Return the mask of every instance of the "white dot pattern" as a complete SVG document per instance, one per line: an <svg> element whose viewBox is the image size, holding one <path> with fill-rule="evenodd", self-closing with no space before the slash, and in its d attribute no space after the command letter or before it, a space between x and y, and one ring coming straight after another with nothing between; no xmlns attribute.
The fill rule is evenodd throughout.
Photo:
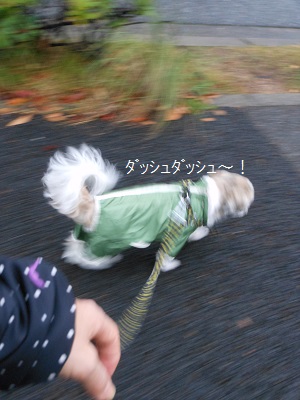
<svg viewBox="0 0 300 400"><path fill-rule="evenodd" d="M66 292L69 293L72 291L72 287L70 284L67 288Z"/></svg>
<svg viewBox="0 0 300 400"><path fill-rule="evenodd" d="M41 290L39 289L37 289L34 294L34 298L37 298L35 299L39 298L39 297L41 294Z"/></svg>
<svg viewBox="0 0 300 400"><path fill-rule="evenodd" d="M71 339L74 335L75 332L74 329L70 329L67 335L67 339Z"/></svg>
<svg viewBox="0 0 300 400"><path fill-rule="evenodd" d="M6 310L7 306L15 305L19 300L18 296L22 295L23 300L26 304L26 309L32 310L32 317L29 323L33 324L25 328L30 328L33 333L32 337L24 341L24 351L19 353L24 356L16 360L12 371L11 364L1 363L0 374L0 385L8 389L18 386L27 369L35 369L32 373L36 381L46 380L51 381L55 379L68 357L74 336L74 315L76 308L72 287L56 267L49 268L42 271L36 262L30 266L16 265L21 268L21 274L14 275L10 272L13 268L6 268L6 262L0 264L0 274L11 274L16 281L0 298L0 306ZM20 327L18 311L13 314L8 314L6 324L8 333L11 328L12 335L5 333L6 336L0 336L0 353L10 351L12 338L17 341L20 336L16 329ZM44 280L43 287L38 286L38 281L34 281L30 272L32 267L40 279ZM18 341L13 348L22 349ZM32 358L31 364L26 357L30 354ZM54 294L60 297L54 298L56 303L52 301ZM29 342L30 349L26 348ZM6 346L6 340L10 341ZM9 361L10 353L7 358Z"/></svg>
<svg viewBox="0 0 300 400"><path fill-rule="evenodd" d="M46 318L47 320L47 315L45 312L42 316L41 321L44 322L45 322Z"/></svg>
<svg viewBox="0 0 300 400"><path fill-rule="evenodd" d="M48 381L51 381L55 379L56 375L55 373L51 373L48 378Z"/></svg>
<svg viewBox="0 0 300 400"><path fill-rule="evenodd" d="M63 364L66 360L67 359L67 355L66 354L62 354L59 359L58 362L59 364Z"/></svg>
<svg viewBox="0 0 300 400"><path fill-rule="evenodd" d="M74 313L76 310L76 304L73 304L70 310L71 313Z"/></svg>

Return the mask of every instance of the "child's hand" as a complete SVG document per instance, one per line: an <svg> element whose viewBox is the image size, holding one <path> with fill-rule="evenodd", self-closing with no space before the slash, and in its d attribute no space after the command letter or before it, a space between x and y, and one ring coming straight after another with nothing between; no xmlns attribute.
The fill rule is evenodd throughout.
<svg viewBox="0 0 300 400"><path fill-rule="evenodd" d="M105 313L94 301L76 299L75 336L71 352L60 374L62 377L76 380L80 382L91 396L97 400L110 400L114 398L116 390L111 379L120 359L120 343L118 327L114 321L109 317Z"/></svg>

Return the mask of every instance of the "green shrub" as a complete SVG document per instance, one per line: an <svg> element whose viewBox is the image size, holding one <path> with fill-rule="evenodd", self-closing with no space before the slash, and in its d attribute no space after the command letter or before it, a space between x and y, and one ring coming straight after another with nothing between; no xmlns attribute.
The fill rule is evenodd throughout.
<svg viewBox="0 0 300 400"><path fill-rule="evenodd" d="M24 12L26 6L33 4L36 1L20 0L9 0L5 1L2 1L0 7L0 49L5 49L10 48L15 45L24 43L25 42L30 42L37 38L38 34L37 25L35 19L29 15Z"/></svg>
<svg viewBox="0 0 300 400"><path fill-rule="evenodd" d="M112 0L68 0L68 6L69 8L67 14L68 19L75 23L82 24L97 20L103 19L113 19L115 23L114 17L112 18L115 4L116 3ZM147 14L152 7L153 0L134 0L133 5L137 14Z"/></svg>

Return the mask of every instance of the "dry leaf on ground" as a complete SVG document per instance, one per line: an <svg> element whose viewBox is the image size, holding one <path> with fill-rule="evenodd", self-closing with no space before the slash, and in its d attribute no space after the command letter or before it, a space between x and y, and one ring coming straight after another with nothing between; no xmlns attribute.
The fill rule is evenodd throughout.
<svg viewBox="0 0 300 400"><path fill-rule="evenodd" d="M174 121L179 119L182 118L183 115L190 113L190 111L188 107L183 106L181 107L177 107L166 112L166 114L164 120L167 121Z"/></svg>
<svg viewBox="0 0 300 400"><path fill-rule="evenodd" d="M147 119L147 117L145 116L140 116L138 117L134 117L129 120L129 122L136 123L141 123L146 121Z"/></svg>
<svg viewBox="0 0 300 400"><path fill-rule="evenodd" d="M16 98L13 98L9 100L7 100L7 104L11 106L18 106L23 104L27 102L28 102L28 98L20 97Z"/></svg>
<svg viewBox="0 0 300 400"><path fill-rule="evenodd" d="M5 107L7 108L1 108L0 111L0 115L3 115L12 113L14 110L11 108Z"/></svg>
<svg viewBox="0 0 300 400"><path fill-rule="evenodd" d="M6 124L7 127L19 125L24 124L30 122L33 118L34 114L28 114L19 117L13 120Z"/></svg>
<svg viewBox="0 0 300 400"><path fill-rule="evenodd" d="M243 319L237 321L236 324L238 328L244 328L249 326L253 324L254 323L252 319L253 318L247 317Z"/></svg>
<svg viewBox="0 0 300 400"><path fill-rule="evenodd" d="M59 100L64 103L71 103L78 102L85 99L87 96L88 95L84 92L77 92L64 96L60 97L60 99Z"/></svg>
<svg viewBox="0 0 300 400"><path fill-rule="evenodd" d="M156 123L156 122L152 120L145 120L147 121L142 121L141 124L142 125L146 126L151 125L157 124Z"/></svg>
<svg viewBox="0 0 300 400"><path fill-rule="evenodd" d="M51 113L53 114L48 114L44 115L44 119L45 119L50 122L59 122L63 121L67 119L67 116L61 113Z"/></svg>
<svg viewBox="0 0 300 400"><path fill-rule="evenodd" d="M112 113L109 113L99 116L100 119L106 121L110 121L116 118L117 116L114 112L110 112Z"/></svg>
<svg viewBox="0 0 300 400"><path fill-rule="evenodd" d="M216 121L216 119L212 117L208 117L204 118L199 119L204 122L211 122Z"/></svg>
<svg viewBox="0 0 300 400"><path fill-rule="evenodd" d="M57 145L46 145L48 146L44 146L42 149L42 151L52 151L58 149L59 146Z"/></svg>
<svg viewBox="0 0 300 400"><path fill-rule="evenodd" d="M224 110L213 110L212 113L217 116L222 116L227 115L227 112Z"/></svg>
<svg viewBox="0 0 300 400"><path fill-rule="evenodd" d="M26 98L26 99L34 97L36 93L34 91L30 90L18 90L13 92L12 91L12 96L13 94L14 98Z"/></svg>
<svg viewBox="0 0 300 400"><path fill-rule="evenodd" d="M98 115L92 114L77 114L69 116L68 121L71 125L76 125L85 123L90 122L96 119L97 119Z"/></svg>

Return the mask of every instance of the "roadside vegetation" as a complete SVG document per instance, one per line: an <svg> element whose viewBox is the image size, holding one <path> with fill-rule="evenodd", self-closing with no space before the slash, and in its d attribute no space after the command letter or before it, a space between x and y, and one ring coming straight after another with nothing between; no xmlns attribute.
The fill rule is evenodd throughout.
<svg viewBox="0 0 300 400"><path fill-rule="evenodd" d="M212 108L211 99L222 94L247 93L269 93L298 92L300 88L300 56L299 47L293 46L278 48L249 47L245 48L192 48L176 47L162 39L159 33L159 25L153 24L153 36L151 41L142 41L133 36L109 35L127 19L120 18L117 12L112 9L112 2L108 0L102 2L96 1L70 0L64 23L78 25L87 24L93 21L105 21L105 34L100 43L90 42L81 44L67 43L53 45L45 35L37 19L28 12L28 6L34 4L34 0L9 0L0 3L0 114L17 113L23 116L19 121L27 122L35 115L41 115L50 121L65 121L69 123L80 123L99 118L111 121L137 123L148 125L155 124L159 121L168 121L178 119L188 113L197 113ZM154 15L150 0L136 0L135 12L147 15Z"/></svg>

